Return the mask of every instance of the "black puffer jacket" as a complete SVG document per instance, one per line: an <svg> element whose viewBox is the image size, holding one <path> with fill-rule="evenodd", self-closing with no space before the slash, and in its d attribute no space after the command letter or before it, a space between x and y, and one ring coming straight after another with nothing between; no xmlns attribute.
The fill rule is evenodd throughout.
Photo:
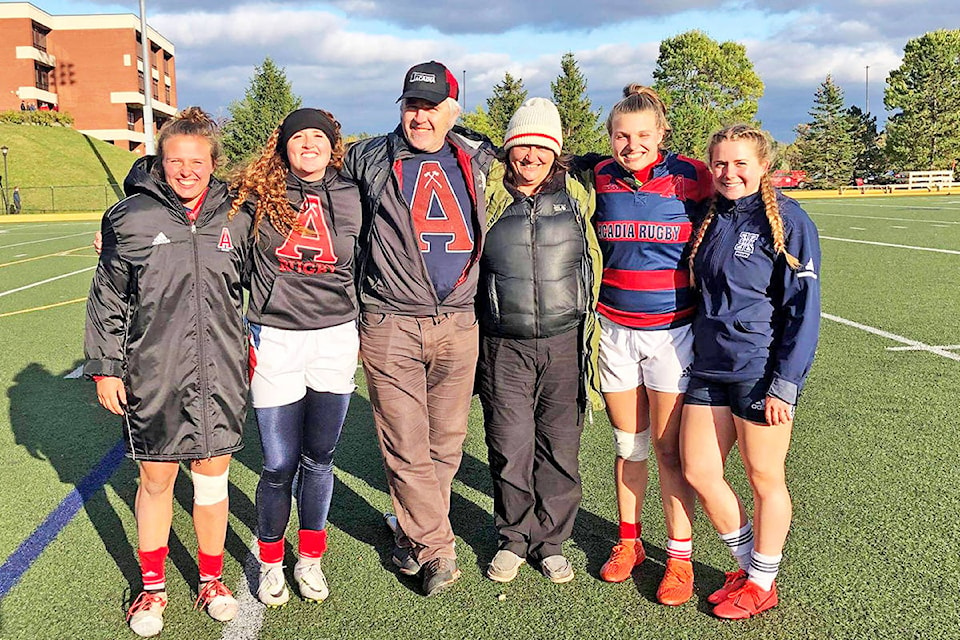
<svg viewBox="0 0 960 640"><path fill-rule="evenodd" d="M195 224L190 223L174 191L161 178L158 158L146 157L136 161L123 186L128 197L107 210L102 220L103 249L87 302L84 373L90 376L114 376L124 378L128 403L124 432L129 457L145 460L201 459L233 452L241 448L242 425L246 415L248 389L247 350L242 314L244 268L248 251L251 217L244 209L232 220L226 219L231 202L226 185L213 179Z"/></svg>
<svg viewBox="0 0 960 640"><path fill-rule="evenodd" d="M478 298L479 321L484 335L519 339L551 337L578 327L584 315L591 310L590 292L591 286L583 215L579 210L579 203L564 190L565 174L561 173L537 195L525 196L503 183L514 199L504 211L487 211L492 215L499 214L488 231L481 263L481 282Z"/></svg>

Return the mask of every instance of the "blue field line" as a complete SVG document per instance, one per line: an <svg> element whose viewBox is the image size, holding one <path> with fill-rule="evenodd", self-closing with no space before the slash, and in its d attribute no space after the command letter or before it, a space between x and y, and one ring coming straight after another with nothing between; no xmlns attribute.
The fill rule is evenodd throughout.
<svg viewBox="0 0 960 640"><path fill-rule="evenodd" d="M7 595L46 548L59 534L74 517L86 502L102 487L123 460L125 449L122 439L105 455L91 473L81 480L76 486L32 533L29 537L25 539L0 567L0 601Z"/></svg>

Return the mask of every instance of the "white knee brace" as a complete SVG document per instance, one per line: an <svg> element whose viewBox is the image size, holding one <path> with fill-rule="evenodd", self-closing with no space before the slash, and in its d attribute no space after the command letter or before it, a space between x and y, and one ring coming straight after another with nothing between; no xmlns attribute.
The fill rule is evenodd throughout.
<svg viewBox="0 0 960 640"><path fill-rule="evenodd" d="M650 429L635 434L627 432L614 428L614 436L616 455L624 460L636 462L643 461L648 458L650 446Z"/></svg>
<svg viewBox="0 0 960 640"><path fill-rule="evenodd" d="M200 506L204 506L216 504L228 498L228 481L229 469L220 475L216 476L203 475L194 471L191 473L194 489L194 503Z"/></svg>

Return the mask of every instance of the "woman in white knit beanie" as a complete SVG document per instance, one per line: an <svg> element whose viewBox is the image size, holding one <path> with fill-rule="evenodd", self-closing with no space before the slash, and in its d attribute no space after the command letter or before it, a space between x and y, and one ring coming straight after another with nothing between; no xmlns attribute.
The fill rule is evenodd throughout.
<svg viewBox="0 0 960 640"><path fill-rule="evenodd" d="M574 571L561 546L570 537L581 494L578 458L585 406L588 397L600 408L599 385L589 366L594 322L593 310L600 279L600 251L589 219L593 212L585 189L567 175L568 158L562 155L562 127L556 106L544 98L530 98L516 111L507 128L501 160L491 169L486 190L488 230L481 260L481 285L477 300L481 337L478 379L494 493L494 513L498 536L498 551L487 568L487 576L494 581L509 582L528 558L550 580L559 584L573 579Z"/></svg>

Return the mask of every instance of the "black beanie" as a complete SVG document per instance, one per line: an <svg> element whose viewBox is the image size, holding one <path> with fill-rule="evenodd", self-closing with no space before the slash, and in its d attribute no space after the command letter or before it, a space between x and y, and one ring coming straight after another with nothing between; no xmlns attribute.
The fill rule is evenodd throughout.
<svg viewBox="0 0 960 640"><path fill-rule="evenodd" d="M277 151L286 159L286 147L288 142L296 133L305 129L317 129L323 132L329 140L331 147L335 147L339 138L335 122L322 111L311 108L303 108L289 113L280 125L280 134L277 144Z"/></svg>

